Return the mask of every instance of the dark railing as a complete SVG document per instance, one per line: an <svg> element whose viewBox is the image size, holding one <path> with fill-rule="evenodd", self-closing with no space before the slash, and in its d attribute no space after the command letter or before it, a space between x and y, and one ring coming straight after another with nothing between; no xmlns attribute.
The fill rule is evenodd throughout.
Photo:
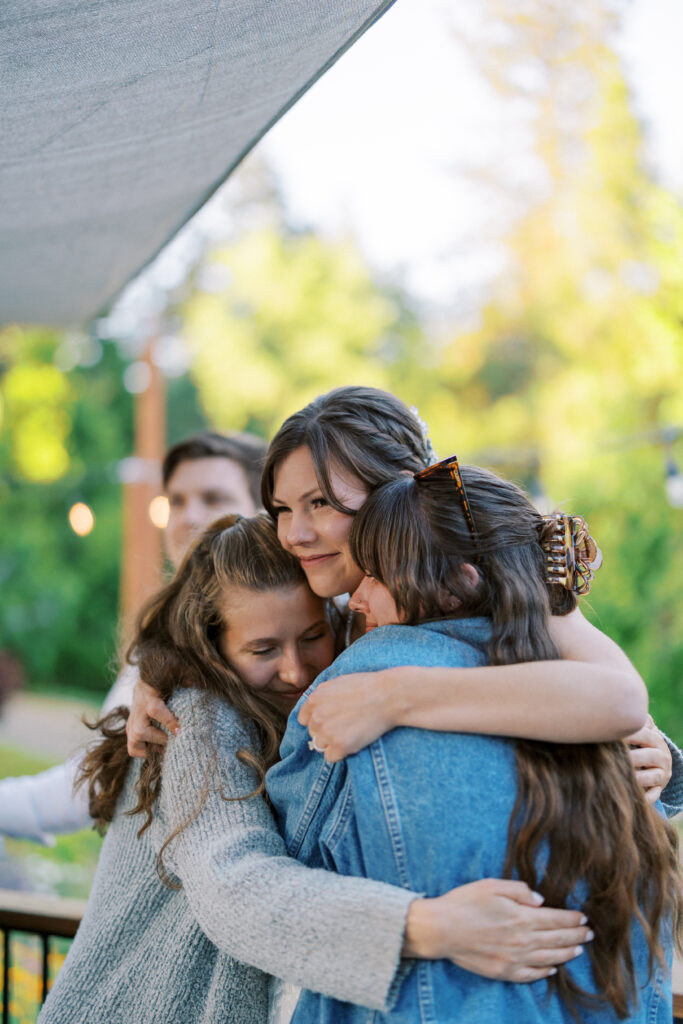
<svg viewBox="0 0 683 1024"><path fill-rule="evenodd" d="M683 960L675 959L673 969L673 1011L674 1021L678 1021L683 1022Z"/></svg>
<svg viewBox="0 0 683 1024"><path fill-rule="evenodd" d="M11 949L10 937L14 933L23 933L38 936L42 947L42 980L40 1002L44 1001L48 990L50 941L51 937L73 938L83 915L86 901L68 900L31 893L17 892L0 889L0 928L3 940L2 1024L9 1024Z"/></svg>
<svg viewBox="0 0 683 1024"><path fill-rule="evenodd" d="M0 927L3 937L3 987L2 1024L9 1024L10 984L10 935L14 932L36 935L40 938L42 947L42 974L41 1003L45 999L48 989L48 962L51 937L73 938L83 915L86 901L68 900L29 893L16 892L0 889ZM674 1022L683 1022L683 961L678 960L674 963L673 978L674 1001L673 1006Z"/></svg>

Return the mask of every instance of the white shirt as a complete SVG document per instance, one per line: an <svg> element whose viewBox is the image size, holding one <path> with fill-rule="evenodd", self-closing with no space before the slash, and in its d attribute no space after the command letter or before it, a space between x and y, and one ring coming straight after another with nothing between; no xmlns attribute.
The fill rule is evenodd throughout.
<svg viewBox="0 0 683 1024"><path fill-rule="evenodd" d="M73 792L82 752L65 762L36 775L0 779L0 833L16 838L32 840L48 846L54 845L56 834L74 832L91 825L86 787ZM121 672L106 697L100 712L101 716L121 705L129 706L138 672L134 666L127 665Z"/></svg>

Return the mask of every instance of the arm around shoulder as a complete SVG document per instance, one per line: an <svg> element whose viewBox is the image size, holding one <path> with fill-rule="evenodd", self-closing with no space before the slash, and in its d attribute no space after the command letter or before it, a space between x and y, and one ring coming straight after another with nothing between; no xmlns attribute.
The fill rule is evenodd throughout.
<svg viewBox="0 0 683 1024"><path fill-rule="evenodd" d="M417 669L408 666L395 671L397 684L391 697L393 725L406 725L450 731L485 733L565 743L601 742L624 738L641 726L647 714L647 691L641 678L622 650L592 625L577 610L566 617L552 617L551 631L562 655L562 660L534 662L463 669Z"/></svg>

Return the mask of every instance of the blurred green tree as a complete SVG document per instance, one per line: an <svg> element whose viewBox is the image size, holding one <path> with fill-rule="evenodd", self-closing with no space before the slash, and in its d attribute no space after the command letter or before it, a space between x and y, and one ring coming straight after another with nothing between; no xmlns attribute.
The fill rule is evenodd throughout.
<svg viewBox="0 0 683 1024"><path fill-rule="evenodd" d="M0 646L19 656L32 686L56 687L62 691L105 691L111 680L109 665L115 650L120 546L120 490L116 470L117 462L132 449L131 398L120 384L123 365L114 344L105 345L100 354L96 343L86 339L83 344L94 346L96 365L59 370L60 347L77 345L78 341L48 330L9 328L0 333L0 358L3 371L0 381L0 499L4 523L0 536L0 575L4 597L0 605ZM68 524L68 510L77 500L87 503L95 514L95 527L88 536L78 537Z"/></svg>
<svg viewBox="0 0 683 1024"><path fill-rule="evenodd" d="M193 356L192 372L209 418L223 428L251 429L265 437L271 436L285 417L322 392L341 385L360 382L390 389L419 366L418 352L426 343L418 322L399 290L378 285L351 243L328 243L308 232L294 232L279 224L248 232L210 257L213 271L222 270L225 286L216 291L195 290L183 307L182 335Z"/></svg>
<svg viewBox="0 0 683 1024"><path fill-rule="evenodd" d="M611 44L614 12L601 0L577 8L534 0L514 9L491 0L482 18L495 37L491 46L469 48L481 55L488 80L510 98L524 99L542 184L536 200L508 232L509 263L475 330L459 336L444 348L439 380L457 413L458 448L540 489L571 510L585 513L607 556L590 600L591 617L628 651L650 686L653 711L664 725L680 737L683 733L683 601L679 583L683 566L682 512L667 505L661 446L656 442L663 427L683 425L683 295L680 284L683 214L680 203L652 180L643 167L640 129L629 108L629 95ZM438 443L453 429L442 418L434 423Z"/></svg>

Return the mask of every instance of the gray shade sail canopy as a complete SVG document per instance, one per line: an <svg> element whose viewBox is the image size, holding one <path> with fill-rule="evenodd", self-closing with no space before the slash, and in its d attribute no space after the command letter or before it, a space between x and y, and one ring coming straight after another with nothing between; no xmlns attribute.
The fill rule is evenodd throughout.
<svg viewBox="0 0 683 1024"><path fill-rule="evenodd" d="M3 0L0 9L0 321L77 326L101 311L203 204L262 135L391 4L394 0L32 0Z"/></svg>

